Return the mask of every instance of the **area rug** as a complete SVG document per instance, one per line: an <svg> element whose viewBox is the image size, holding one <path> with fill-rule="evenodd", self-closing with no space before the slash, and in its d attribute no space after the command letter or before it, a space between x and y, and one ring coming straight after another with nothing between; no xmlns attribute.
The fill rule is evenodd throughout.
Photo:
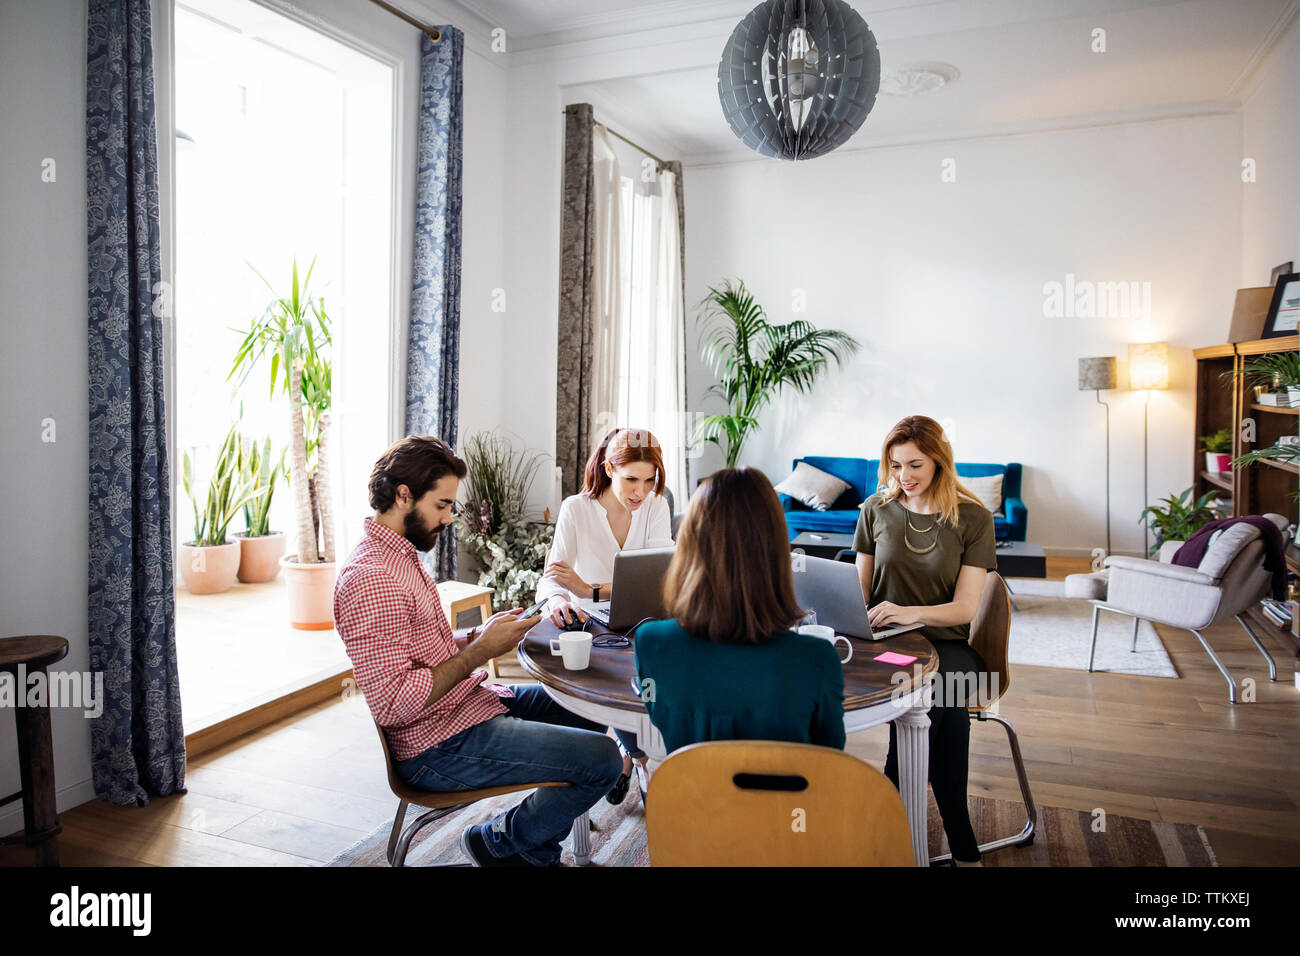
<svg viewBox="0 0 1300 956"><path fill-rule="evenodd" d="M1016 664L1086 670L1090 653L1093 605L1088 600L1064 597L1064 582L1027 579L1009 579L1014 607L1011 616L1009 655L1011 663ZM1157 677L1175 678L1179 676L1158 634L1149 621L1140 621L1136 652L1131 651L1133 618L1103 610L1100 615L1094 670Z"/></svg>
<svg viewBox="0 0 1300 956"><path fill-rule="evenodd" d="M1040 804L1034 843L1027 847L1010 847L984 855L984 866L1108 866L1201 867L1218 865L1204 829L1196 825L1158 822L1107 814L1104 830L1097 830L1091 813ZM650 865L640 796L633 790L619 807L600 801L591 813L592 865L609 867ZM459 848L459 834L469 823L486 821L495 811L507 809L521 798L517 793L481 802L435 823L418 834L407 856L407 865L466 862ZM972 826L981 843L1020 832L1025 821L1025 809L1021 802L971 796L969 802ZM328 866L388 866L385 855L391 824L385 824L331 860ZM931 857L948 851L937 809L932 798L929 803L929 844ZM574 865L571 849L566 839L561 863ZM416 808L408 808L408 819L414 819Z"/></svg>

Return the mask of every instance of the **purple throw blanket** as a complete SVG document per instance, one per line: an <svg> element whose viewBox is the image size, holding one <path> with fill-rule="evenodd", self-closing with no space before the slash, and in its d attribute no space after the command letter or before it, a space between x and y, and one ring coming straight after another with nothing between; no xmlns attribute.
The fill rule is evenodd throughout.
<svg viewBox="0 0 1300 956"><path fill-rule="evenodd" d="M1242 516L1215 520L1208 523L1195 533L1173 556L1172 564L1196 568L1203 559L1211 537L1215 531L1242 522L1250 524L1259 529L1264 539L1264 569L1272 573L1272 597L1277 600L1285 600L1287 570L1284 553L1285 545L1280 531L1272 521L1262 516Z"/></svg>

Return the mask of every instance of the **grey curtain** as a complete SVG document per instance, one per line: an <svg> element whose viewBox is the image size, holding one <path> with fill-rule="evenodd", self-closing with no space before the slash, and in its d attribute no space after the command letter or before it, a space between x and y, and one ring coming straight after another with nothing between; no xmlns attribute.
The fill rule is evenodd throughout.
<svg viewBox="0 0 1300 956"><path fill-rule="evenodd" d="M681 292L683 305L681 342L685 350L693 347L692 339L688 335L689 326L685 295L685 224L683 179L681 162L674 160L666 163L665 168L674 175L676 201L678 218ZM681 423L683 448L688 449L686 456L686 476L689 484L691 455L689 450L692 427L688 414L683 414ZM682 380L680 384L683 412L688 413L690 397L688 382L689 361L683 363ZM690 488L679 489L683 511L690 496Z"/></svg>
<svg viewBox="0 0 1300 956"><path fill-rule="evenodd" d="M565 147L562 194L561 247L557 366L556 461L562 471L562 492L566 497L579 491L583 466L593 443L590 396L594 332L593 313L593 231L594 208L592 164L593 111L590 104L573 104L565 109Z"/></svg>
<svg viewBox="0 0 1300 956"><path fill-rule="evenodd" d="M87 22L86 156L88 255L89 503L88 627L90 667L104 676L104 710L91 724L93 783L97 797L116 804L144 806L150 797L184 792L185 751L175 645L172 541L170 537L170 488L164 408L163 325L154 301L161 287L154 87L149 0L89 0Z"/></svg>
<svg viewBox="0 0 1300 956"><path fill-rule="evenodd" d="M409 330L405 428L407 434L434 434L456 448L458 431L461 252L463 88L463 33L452 26L441 26L441 39L436 43L422 35L420 116L418 126L414 269ZM455 529L449 527L439 536L434 550L422 558L434 580L455 580L457 572Z"/></svg>

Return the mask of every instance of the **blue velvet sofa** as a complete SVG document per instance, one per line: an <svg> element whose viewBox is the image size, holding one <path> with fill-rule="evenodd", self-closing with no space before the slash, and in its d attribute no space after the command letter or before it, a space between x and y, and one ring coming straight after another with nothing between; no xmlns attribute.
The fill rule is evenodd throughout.
<svg viewBox="0 0 1300 956"><path fill-rule="evenodd" d="M784 494L780 495L791 541L803 531L852 534L856 526L860 504L878 488L879 460L841 457L807 456L792 461L791 471L801 461L835 476L848 483L851 487L826 511L815 510ZM1020 496L1022 468L1020 463L995 464L957 462L956 467L959 476L980 477L1003 474L1003 503L1001 511L994 514L995 534L997 538L1024 541L1027 534L1027 509Z"/></svg>

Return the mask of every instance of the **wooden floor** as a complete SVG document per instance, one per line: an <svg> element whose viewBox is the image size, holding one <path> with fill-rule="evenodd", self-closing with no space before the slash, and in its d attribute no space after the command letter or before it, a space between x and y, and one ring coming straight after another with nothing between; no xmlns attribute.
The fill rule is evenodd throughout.
<svg viewBox="0 0 1300 956"><path fill-rule="evenodd" d="M1236 676L1258 680L1257 703L1229 705L1224 681L1191 633L1158 627L1181 680L1020 666L1000 711L1017 727L1035 799L1042 804L1204 826L1221 865L1297 865L1300 859L1300 699L1293 682L1294 659L1279 644L1270 647L1279 665L1279 682L1270 685L1262 657L1235 624L1213 628L1207 637ZM147 808L121 808L94 801L62 814L60 853L64 865L319 865L393 816L397 801L388 790L373 724L359 694L323 704L193 760L188 771L188 794L153 801ZM1010 800L1019 796L1003 730L994 724L972 725L970 792ZM851 738L848 750L881 768L887 743L887 729L876 728ZM1086 562L1049 557L1049 578L1085 569ZM0 863L26 864L31 852L3 847ZM522 671L504 668L505 681L522 681Z"/></svg>

